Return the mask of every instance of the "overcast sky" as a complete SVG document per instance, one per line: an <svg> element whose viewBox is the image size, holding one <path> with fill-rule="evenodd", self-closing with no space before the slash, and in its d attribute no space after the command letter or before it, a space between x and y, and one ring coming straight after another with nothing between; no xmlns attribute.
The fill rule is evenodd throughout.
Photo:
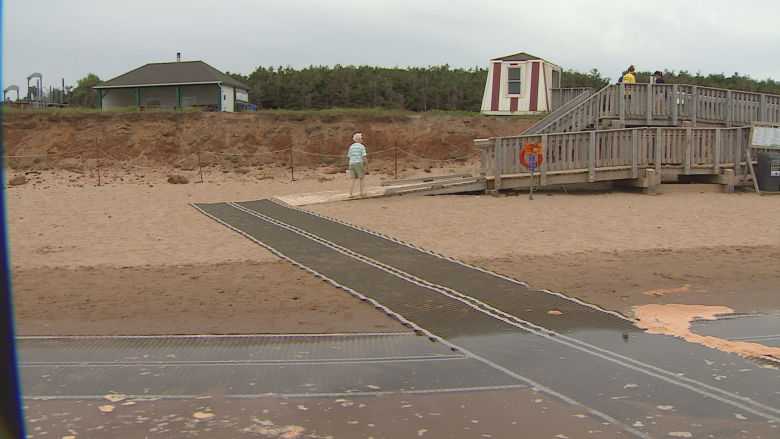
<svg viewBox="0 0 780 439"><path fill-rule="evenodd" d="M362 65L405 68L411 66L487 67L490 59L520 52L533 54L565 68L585 72L595 68L614 81L630 63L640 71L668 70L748 75L755 79L780 79L780 0L727 1L717 0L593 1L575 0L307 0L3 0L3 88L14 83L24 92L28 74L41 72L45 86L73 85L91 71L105 81L147 63L175 61L176 52L181 52L183 60L202 60L222 71L249 74L259 66L291 66L298 69L312 65Z"/></svg>

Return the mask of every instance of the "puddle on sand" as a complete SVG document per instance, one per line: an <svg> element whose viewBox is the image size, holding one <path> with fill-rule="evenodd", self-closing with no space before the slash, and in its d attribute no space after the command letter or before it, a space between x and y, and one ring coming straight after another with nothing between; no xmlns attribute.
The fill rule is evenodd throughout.
<svg viewBox="0 0 780 439"><path fill-rule="evenodd" d="M671 304L661 305L651 304L633 307L633 312L637 319L637 326L653 334L664 334L682 338L689 342L701 344L711 348L748 357L771 357L780 360L780 333L779 326L780 314L775 313L756 315L735 315L730 307L718 306Z"/></svg>

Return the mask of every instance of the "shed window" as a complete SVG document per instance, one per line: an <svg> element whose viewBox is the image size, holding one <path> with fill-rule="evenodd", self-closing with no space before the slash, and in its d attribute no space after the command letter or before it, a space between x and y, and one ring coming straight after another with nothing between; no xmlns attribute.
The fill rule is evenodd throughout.
<svg viewBox="0 0 780 439"><path fill-rule="evenodd" d="M522 94L522 83L521 79L522 77L521 73L522 69L520 68L508 68L508 94Z"/></svg>
<svg viewBox="0 0 780 439"><path fill-rule="evenodd" d="M146 106L161 106L161 98L157 97L155 98L149 97L151 98L146 98Z"/></svg>
<svg viewBox="0 0 780 439"><path fill-rule="evenodd" d="M198 104L197 103L197 97L195 96L183 96L181 99L181 103L182 107L185 107Z"/></svg>

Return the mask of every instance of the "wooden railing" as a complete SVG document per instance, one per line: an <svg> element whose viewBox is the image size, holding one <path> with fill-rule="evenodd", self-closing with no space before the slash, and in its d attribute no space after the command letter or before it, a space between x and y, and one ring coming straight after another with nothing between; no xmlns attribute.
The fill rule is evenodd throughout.
<svg viewBox="0 0 780 439"><path fill-rule="evenodd" d="M588 173L588 181L593 183L597 171L623 167L631 169L631 178L637 178L639 168L651 168L660 173L664 167L674 167L679 174L690 174L695 167L698 173L719 174L724 167L733 168L735 173L739 174L744 158L744 151L748 141L750 127L722 128L683 128L652 127L646 128L623 129L504 137L476 140L475 144L482 148L481 167L476 171L482 175L491 175L495 177L496 189L500 189L501 175L528 173L528 169L519 162L519 153L527 142L541 142L544 160L539 169L544 182L546 173L554 171L579 170Z"/></svg>
<svg viewBox="0 0 780 439"><path fill-rule="evenodd" d="M752 121L780 122L780 96L773 95L677 84L628 84L622 83L605 87L583 102L557 118L554 122L545 127L541 132L545 134L580 131L590 128L598 129L608 127L612 120L617 120L622 127L627 123L635 125L658 125L679 126L681 121L690 121L694 127L699 123L721 124L727 127L749 125ZM581 89L576 89L569 94L559 93L560 99L582 93Z"/></svg>
<svg viewBox="0 0 780 439"><path fill-rule="evenodd" d="M589 87L572 87L568 88L555 88L551 89L551 100L550 98L551 105L549 111L553 112L561 108L567 103L584 93L593 93L593 88Z"/></svg>

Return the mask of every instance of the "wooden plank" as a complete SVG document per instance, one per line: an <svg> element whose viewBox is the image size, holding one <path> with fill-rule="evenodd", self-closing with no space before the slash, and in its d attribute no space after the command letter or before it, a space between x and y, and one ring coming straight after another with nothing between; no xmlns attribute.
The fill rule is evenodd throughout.
<svg viewBox="0 0 780 439"><path fill-rule="evenodd" d="M591 182L595 181L596 154L596 131L591 131L589 135L589 158L588 177L588 181Z"/></svg>
<svg viewBox="0 0 780 439"><path fill-rule="evenodd" d="M547 182L547 172L549 164L548 155L548 135L543 133L542 138L542 156L544 160L542 164L540 172L541 186L546 186Z"/></svg>
<svg viewBox="0 0 780 439"><path fill-rule="evenodd" d="M658 127L660 128L656 128L655 149L655 158L654 162L655 170L659 173L661 172L663 157L664 143L662 133L662 128Z"/></svg>
<svg viewBox="0 0 780 439"><path fill-rule="evenodd" d="M653 92L653 84L648 82L647 87L647 92L646 90L647 95L646 116L646 124L651 126L653 118L653 103L655 100Z"/></svg>
<svg viewBox="0 0 780 439"><path fill-rule="evenodd" d="M720 162L722 143L722 133L720 128L716 128L714 134L715 138L714 139L713 162L713 172L718 173L720 172Z"/></svg>
<svg viewBox="0 0 780 439"><path fill-rule="evenodd" d="M697 126L698 114L699 111L698 106L698 86L692 86L692 101L691 118L692 124L695 128Z"/></svg>
<svg viewBox="0 0 780 439"><path fill-rule="evenodd" d="M622 81L618 86L619 92L618 91L619 96L618 105L618 113L619 120L621 127L625 125L626 105L625 85Z"/></svg>
<svg viewBox="0 0 780 439"><path fill-rule="evenodd" d="M638 146L639 138L638 140L639 131L635 128L632 132L631 167L631 178L637 178L638 164Z"/></svg>
<svg viewBox="0 0 780 439"><path fill-rule="evenodd" d="M495 183L494 189L499 190L501 189L501 178L503 162L502 155L503 157L503 141L502 143L503 138L497 137L495 140L495 160L496 164L494 173Z"/></svg>
<svg viewBox="0 0 780 439"><path fill-rule="evenodd" d="M678 119L679 92L678 83L672 86L672 97L671 108L672 112L671 117L672 125L677 126L679 122Z"/></svg>
<svg viewBox="0 0 780 439"><path fill-rule="evenodd" d="M380 186L388 186L401 185L409 183L441 180L448 179L463 178L472 177L472 175L468 173L462 174L436 175L423 177L407 179L382 181Z"/></svg>
<svg viewBox="0 0 780 439"><path fill-rule="evenodd" d="M732 100L732 90L728 90L726 94L725 111L725 118L724 123L727 128L732 126L732 113L733 109Z"/></svg>
<svg viewBox="0 0 780 439"><path fill-rule="evenodd" d="M689 126L685 131L684 150L684 159L685 173L690 175L692 156L692 141L693 143L692 134L692 130Z"/></svg>
<svg viewBox="0 0 780 439"><path fill-rule="evenodd" d="M748 146L745 151L746 161L747 163L747 167L749 167L751 175L753 176L753 182L755 191L759 196L761 193L758 186L758 185L755 171L752 163L752 159L750 153L750 147Z"/></svg>

